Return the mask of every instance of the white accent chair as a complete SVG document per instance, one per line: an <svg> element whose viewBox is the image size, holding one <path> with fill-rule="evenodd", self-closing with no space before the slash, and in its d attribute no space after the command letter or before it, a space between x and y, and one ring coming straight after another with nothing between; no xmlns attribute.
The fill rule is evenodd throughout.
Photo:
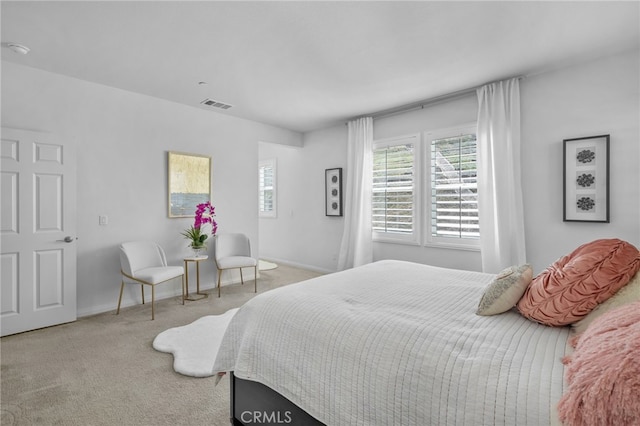
<svg viewBox="0 0 640 426"><path fill-rule="evenodd" d="M125 283L130 284L140 284L142 291L142 303L145 304L144 293L144 285L151 285L152 303L151 309L152 321L154 318L155 286L162 283L181 277L182 283L182 303L185 304L185 298L184 289L185 285L184 278L184 268L181 266L168 266L164 249L154 242L138 241L122 243L119 248L120 252L120 258L122 279L116 315L119 314L124 287Z"/></svg>
<svg viewBox="0 0 640 426"><path fill-rule="evenodd" d="M250 241L246 235L241 233L222 233L215 236L215 260L217 268L218 278L217 282L218 292L218 297L220 297L221 276L223 270L234 269L239 269L240 273L241 283L244 284L242 272L242 268L249 267L254 267L254 292L257 292L257 260L251 256Z"/></svg>

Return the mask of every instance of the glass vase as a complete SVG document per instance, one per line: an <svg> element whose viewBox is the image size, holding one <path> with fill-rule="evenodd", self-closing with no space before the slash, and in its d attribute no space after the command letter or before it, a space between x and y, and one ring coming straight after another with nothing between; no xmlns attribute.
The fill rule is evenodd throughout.
<svg viewBox="0 0 640 426"><path fill-rule="evenodd" d="M204 252L206 251L206 247L204 246L195 246L191 245L190 247L193 253L193 256L197 258L198 257L204 256Z"/></svg>

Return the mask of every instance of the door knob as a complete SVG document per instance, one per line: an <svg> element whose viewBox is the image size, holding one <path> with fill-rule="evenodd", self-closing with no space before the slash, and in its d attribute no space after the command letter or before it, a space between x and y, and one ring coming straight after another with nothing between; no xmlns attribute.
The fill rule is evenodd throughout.
<svg viewBox="0 0 640 426"><path fill-rule="evenodd" d="M63 240L57 240L57 242L63 242L70 243L74 241L74 238L70 236L66 236Z"/></svg>

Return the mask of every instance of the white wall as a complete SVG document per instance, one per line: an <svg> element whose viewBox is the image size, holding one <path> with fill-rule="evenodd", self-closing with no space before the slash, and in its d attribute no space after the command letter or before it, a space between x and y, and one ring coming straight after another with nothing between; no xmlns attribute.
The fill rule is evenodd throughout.
<svg viewBox="0 0 640 426"><path fill-rule="evenodd" d="M606 58L528 77L521 81L522 148L522 169L527 257L537 272L583 243L599 238L622 238L640 248L640 129L639 56L637 50ZM334 128L304 134L305 147L297 150L294 155L285 155L283 150L267 152L269 156L278 157L278 171L286 170L285 177L279 178L279 185L286 185L286 195L277 195L298 208L297 219L303 221L287 230L281 211L278 221L268 224L266 219L260 221L261 248L272 257L335 270L334 257L339 249L343 222L322 217L324 184L322 180L322 169L346 164L346 127L342 125ZM562 139L600 134L611 134L611 224L562 222ZM374 121L374 139L381 139L453 126L477 120L477 102L475 94ZM374 243L374 259L395 258L448 267L473 270L481 270L479 252L439 249L384 243ZM309 183L302 186L289 183L299 180ZM266 149L260 149L260 157L265 159ZM316 247L315 255L309 253L310 247ZM315 177L309 180L310 171Z"/></svg>
<svg viewBox="0 0 640 426"><path fill-rule="evenodd" d="M304 134L304 148L295 148L267 143L260 144L259 155L261 160L275 158L277 163L277 218L260 218L260 253L263 258L305 267L322 272L336 271L338 254L344 221L342 217L325 217L324 184L325 169L342 167L345 174L347 125L340 126ZM343 182L347 176L343 174Z"/></svg>
<svg viewBox="0 0 640 426"><path fill-rule="evenodd" d="M566 254L581 244L599 238L621 238L640 248L640 162L640 96L639 81L640 71L638 50L556 71L528 77L521 84L523 187L528 260L538 272L562 255ZM610 223L578 223L562 221L562 155L563 139L597 135L610 134Z"/></svg>
<svg viewBox="0 0 640 426"><path fill-rule="evenodd" d="M164 247L170 264L181 265L183 256L188 254L187 243L179 233L193 221L187 218L171 219L167 218L167 195L166 152L172 150L211 155L213 167L212 203L216 206L220 232L241 231L247 233L258 248L257 182L258 142L265 141L301 145L301 134L257 123L54 74L10 63L2 62L2 126L23 129L48 132L75 143L77 151L78 246L77 285L78 314L82 316L115 308L120 284L119 263L117 245L124 241L142 239L155 240ZM215 281L215 267L211 261L201 267L202 288L212 287ZM123 304L139 303L139 288L128 288ZM179 287L159 286L158 297L179 294ZM98 226L98 215L108 215L108 226Z"/></svg>

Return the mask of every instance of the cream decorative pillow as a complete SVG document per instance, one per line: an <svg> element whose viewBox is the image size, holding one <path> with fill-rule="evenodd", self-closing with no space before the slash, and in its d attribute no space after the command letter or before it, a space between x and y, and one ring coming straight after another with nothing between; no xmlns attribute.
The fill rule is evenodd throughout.
<svg viewBox="0 0 640 426"><path fill-rule="evenodd" d="M520 266L512 266L501 271L491 283L486 288L478 306L476 314L484 316L494 315L506 312L516 305L518 301L522 296L533 277L532 267L528 263Z"/></svg>
<svg viewBox="0 0 640 426"><path fill-rule="evenodd" d="M597 318L607 312L626 304L640 301L640 272L637 272L634 277L623 287L611 297L596 307L587 315L576 323L571 324L577 334L583 333L591 323Z"/></svg>

